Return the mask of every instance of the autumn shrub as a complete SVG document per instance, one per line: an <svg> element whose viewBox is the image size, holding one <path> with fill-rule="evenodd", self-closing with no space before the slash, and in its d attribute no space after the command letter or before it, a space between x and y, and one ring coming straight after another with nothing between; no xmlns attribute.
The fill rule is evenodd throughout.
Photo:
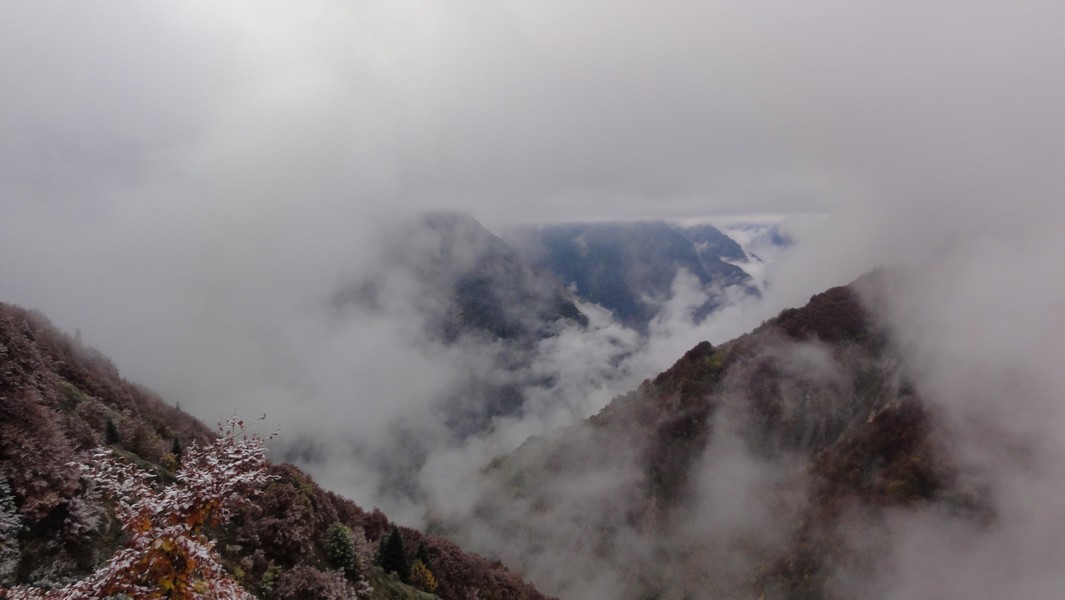
<svg viewBox="0 0 1065 600"><path fill-rule="evenodd" d="M416 559L411 565L410 570L410 583L415 587L425 592L432 593L436 591L438 585L432 572L424 562L420 559Z"/></svg>
<svg viewBox="0 0 1065 600"><path fill-rule="evenodd" d="M135 421L131 420L124 421L120 429L123 447L149 463L159 463L166 449L166 445L160 437L152 428L142 421Z"/></svg>
<svg viewBox="0 0 1065 600"><path fill-rule="evenodd" d="M350 587L343 574L338 571L323 571L308 565L299 565L283 573L279 578L270 596L271 600L347 600L355 595L354 589Z"/></svg>
<svg viewBox="0 0 1065 600"><path fill-rule="evenodd" d="M236 534L237 540L241 545L259 549L276 560L280 559L288 565L298 564L306 555L313 553L315 536L314 531L314 515L310 500L291 479L277 479L270 484L257 502L242 515L241 522Z"/></svg>
<svg viewBox="0 0 1065 600"><path fill-rule="evenodd" d="M128 545L88 577L59 589L47 590L23 586L6 591L11 600L42 598L50 600L68 600L122 596L147 599L200 597L227 600L252 598L224 570L213 542L208 538L207 528L229 520L236 506L247 501L252 490L267 483L264 442L257 436L247 436L242 422L233 419L222 430L222 436L208 447L195 446L187 452L175 484L159 489L153 486L152 475L138 467L119 460L109 451L99 451L90 463L81 466L84 475L92 479L114 501L114 510L128 538Z"/></svg>
<svg viewBox="0 0 1065 600"><path fill-rule="evenodd" d="M100 441L99 437L89 424L77 415L62 415L61 427L69 441L71 447L76 451L82 452L90 450L100 445Z"/></svg>

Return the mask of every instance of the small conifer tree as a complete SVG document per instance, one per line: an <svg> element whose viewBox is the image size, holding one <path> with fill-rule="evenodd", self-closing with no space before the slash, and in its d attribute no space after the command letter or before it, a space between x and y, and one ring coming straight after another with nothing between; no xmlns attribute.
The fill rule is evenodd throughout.
<svg viewBox="0 0 1065 600"><path fill-rule="evenodd" d="M328 529L326 535L326 548L330 559L336 566L342 570L347 577L354 579L360 578L358 560L351 530L341 522L334 522Z"/></svg>
<svg viewBox="0 0 1065 600"><path fill-rule="evenodd" d="M385 548L389 537L387 534L381 536L378 541L378 546L376 552L376 561L375 561L378 566L382 566L385 553Z"/></svg>
<svg viewBox="0 0 1065 600"><path fill-rule="evenodd" d="M429 557L427 547L424 541L420 541L417 549L416 558L422 562L431 572L432 566L431 561Z"/></svg>
<svg viewBox="0 0 1065 600"><path fill-rule="evenodd" d="M120 443L120 436L116 425L112 419L108 418L106 422L105 431L105 443L108 445L116 445Z"/></svg>
<svg viewBox="0 0 1065 600"><path fill-rule="evenodd" d="M175 435L172 441L171 454L173 454L176 460L180 462L182 455L183 450L180 441L179 437Z"/></svg>
<svg viewBox="0 0 1065 600"><path fill-rule="evenodd" d="M400 580L405 583L410 583L410 565L407 559L401 535L398 528L394 524L382 547L380 561L380 565L386 573L392 572L396 573Z"/></svg>

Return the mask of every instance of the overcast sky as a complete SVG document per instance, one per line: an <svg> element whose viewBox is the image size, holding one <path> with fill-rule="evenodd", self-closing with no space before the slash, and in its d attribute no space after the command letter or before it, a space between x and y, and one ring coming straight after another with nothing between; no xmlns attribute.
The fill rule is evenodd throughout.
<svg viewBox="0 0 1065 600"><path fill-rule="evenodd" d="M23 213L30 204L50 216L88 222L144 211L138 219L186 217L192 226L235 213L284 211L270 206L298 204L327 222L373 204L445 205L466 208L485 221L620 217L689 217L720 213L836 211L851 203L951 199L952 208L1019 190L1044 192L1062 155L1062 35L1065 10L1059 3L877 2L736 3L732 2L398 2L230 2L136 3L6 2L0 9L4 209Z"/></svg>
<svg viewBox="0 0 1065 600"><path fill-rule="evenodd" d="M396 212L434 208L466 210L494 230L513 222L644 218L697 219L779 214L798 243L765 273L770 291L760 306L732 306L700 330L682 318L666 324L625 378L651 377L701 338L723 341L785 307L879 265L916 264L919 284L894 298L894 323L927 373L927 388L946 411L989 425L961 438L974 464L1001 465L1004 521L1021 524L985 538L975 554L949 534L928 542L924 526L899 526L897 598L1059 596L1062 548L1065 507L1058 468L1023 474L987 447L985 431L1016 433L1046 465L1064 464L1065 308L1065 3L1057 1L756 1L506 0L297 2L186 0L180 2L0 0L0 300L37 309L112 357L123 373L206 419L267 411L291 433L317 414L330 416L320 427L371 437L397 415L423 402L476 356L420 345L401 309L384 319L332 322L323 310L329 297L377 261L378 239ZM575 392L573 412L593 412L616 392L601 385L617 328L607 322L589 336L561 337L552 357ZM510 445L560 421L553 413L508 428ZM343 471L327 482L365 502L362 474ZM507 449L488 440L479 458Z"/></svg>
<svg viewBox="0 0 1065 600"><path fill-rule="evenodd" d="M1031 231L1053 231L1061 222L1065 148L1065 6L1057 2L634 2L622 0L508 2L189 2L6 2L0 8L0 299L43 310L67 330L77 327L134 378L169 390L159 363L195 353L207 334L216 353L242 357L249 344L267 348L276 334L262 324L315 304L364 261L381 217L397 209L446 208L466 210L493 228L512 222L648 217L682 219L771 213L789 215L799 246L774 275L784 304L848 280L872 266L925 259L974 239L1006 244L1024 237L1033 253L1042 249Z"/></svg>

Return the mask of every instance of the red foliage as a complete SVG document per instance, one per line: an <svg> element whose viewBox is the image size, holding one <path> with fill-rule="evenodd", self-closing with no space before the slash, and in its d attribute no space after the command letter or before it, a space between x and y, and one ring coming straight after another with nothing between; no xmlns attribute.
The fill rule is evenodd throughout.
<svg viewBox="0 0 1065 600"><path fill-rule="evenodd" d="M74 450L83 450L96 446L109 413L126 429L129 449L151 461L157 461L173 435L178 435L185 444L211 441L213 434L192 417L165 403L152 394L123 380L108 359L60 332L39 313L0 303L0 469L10 480L20 511L33 522L41 519L63 504L78 489L77 470L68 465L74 458Z"/></svg>
<svg viewBox="0 0 1065 600"><path fill-rule="evenodd" d="M43 518L61 504L78 489L77 470L67 464L74 458L69 443L56 423L54 413L46 408L39 394L34 390L25 390L0 398L0 462L9 481L21 512L32 520Z"/></svg>
<svg viewBox="0 0 1065 600"><path fill-rule="evenodd" d="M801 308L785 309L775 320L775 326L794 339L802 339L817 338L827 342L851 341L860 343L870 341L877 333L857 291L851 285L832 288L812 297L807 305Z"/></svg>
<svg viewBox="0 0 1065 600"><path fill-rule="evenodd" d="M341 572L335 571L324 572L316 568L305 565L300 565L288 571L281 576L271 597L280 600L347 600L353 597L354 593Z"/></svg>
<svg viewBox="0 0 1065 600"><path fill-rule="evenodd" d="M236 536L241 545L259 550L273 561L286 566L296 565L308 555L312 553L315 540L315 517L310 499L293 478L281 468L273 467L270 471L275 474L275 480L267 486L260 499L240 515L240 523Z"/></svg>
<svg viewBox="0 0 1065 600"><path fill-rule="evenodd" d="M176 484L157 490L151 486L151 475L135 466L118 460L109 452L101 451L81 470L115 500L115 512L129 538L128 547L119 551L103 566L86 578L60 589L45 591L28 587L18 587L7 591L12 599L46 598L58 600L107 597L122 594L137 598L204 597L223 599L251 598L224 570L213 543L207 536L206 528L229 519L235 506L246 501L247 494L270 480L265 471L265 452L261 439L244 435L243 422L232 420L220 438L208 447L194 446L186 453Z"/></svg>

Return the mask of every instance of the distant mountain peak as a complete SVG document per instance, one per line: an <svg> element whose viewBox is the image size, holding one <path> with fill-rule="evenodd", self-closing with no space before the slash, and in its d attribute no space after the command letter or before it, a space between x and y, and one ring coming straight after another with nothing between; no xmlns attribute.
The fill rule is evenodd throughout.
<svg viewBox="0 0 1065 600"><path fill-rule="evenodd" d="M547 273L531 265L515 250L470 215L460 212L434 211L421 214L399 225L389 238L383 251L385 267L364 281L354 282L337 294L334 304L365 301L372 305L382 301L374 288L382 286L379 280L392 276L396 271L404 272L414 279L418 288L413 295L424 300L421 307L432 333L448 342L468 334L480 334L502 339L528 341L553 334L560 321L581 325L587 324L587 318L574 303L568 291Z"/></svg>
<svg viewBox="0 0 1065 600"><path fill-rule="evenodd" d="M698 322L720 305L719 293L726 288L738 288L757 294L750 277L742 268L731 262L747 260L742 247L711 225L684 227L660 221L618 222L566 223L514 229L508 238L526 259L551 273L583 299L609 309L619 321L644 332L663 303L671 298L674 282L681 271L691 274L707 293L707 301L694 309L694 319Z"/></svg>

